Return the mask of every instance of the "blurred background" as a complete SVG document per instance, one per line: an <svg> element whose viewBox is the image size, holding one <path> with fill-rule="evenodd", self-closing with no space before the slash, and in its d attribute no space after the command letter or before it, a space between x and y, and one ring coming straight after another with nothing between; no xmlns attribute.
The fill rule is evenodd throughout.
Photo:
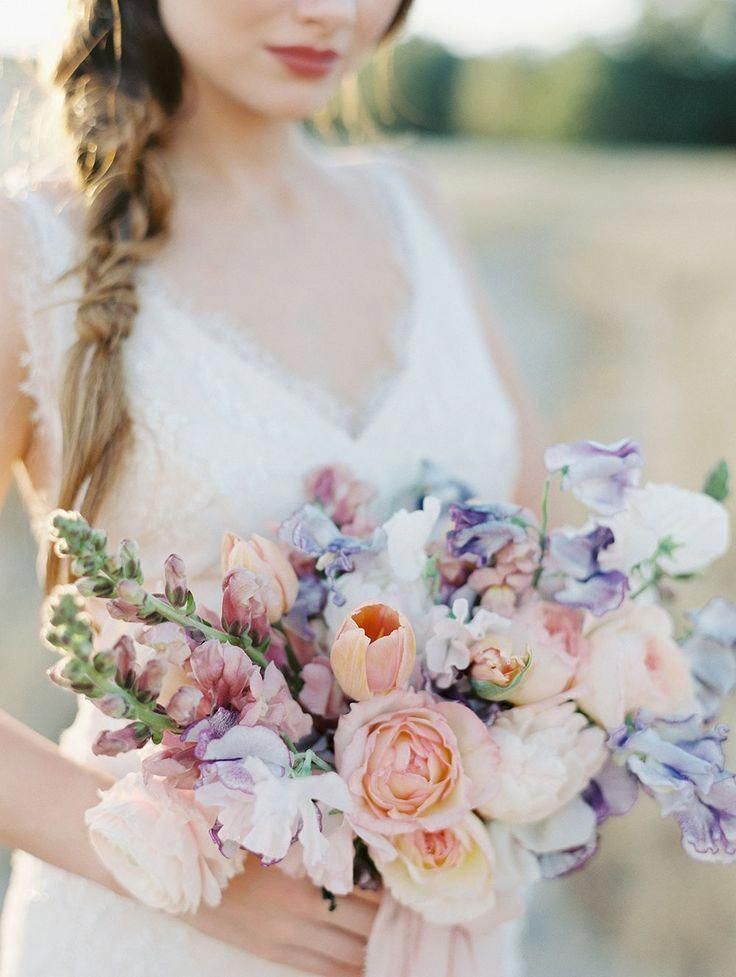
<svg viewBox="0 0 736 977"><path fill-rule="evenodd" d="M706 471L722 456L736 469L736 8L733 0L520 0L511 5L491 0L418 0L402 42L367 66L315 128L337 139L393 141L430 168L469 242L492 306L553 439L638 437L645 445L651 477L699 489ZM606 827L602 852L584 874L538 888L525 938L529 977L732 977L736 958L736 868L701 866L685 859L673 824L661 823L653 804L643 799L635 815ZM5 0L0 13L0 170L13 182L58 163L57 109L35 79L63 30L65 0ZM39 647L33 546L15 494L0 517L0 614L5 629L0 661L0 705L52 738L70 721L73 702L43 677L51 657ZM695 607L714 591L736 599L736 559L732 555L702 584L692 585L684 598Z"/></svg>

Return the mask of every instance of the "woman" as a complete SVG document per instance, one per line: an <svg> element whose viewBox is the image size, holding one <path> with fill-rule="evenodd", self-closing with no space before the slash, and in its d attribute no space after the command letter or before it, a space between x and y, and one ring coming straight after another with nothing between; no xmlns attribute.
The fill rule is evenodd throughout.
<svg viewBox="0 0 736 977"><path fill-rule="evenodd" d="M14 461L24 461L27 499L40 527L50 507L79 507L114 539L131 534L141 543L145 567L158 567L173 548L187 559L198 593L218 583L218 540L225 529L247 533L289 513L300 502L302 475L316 465L340 460L377 484L386 498L413 479L420 459L428 456L490 495L523 494L525 459L536 454L514 383L487 344L477 287L425 181L393 154L327 150L309 138L298 123L326 105L342 78L399 29L412 0L89 0L59 68L83 195L70 184L41 184L0 203L0 412L5 421L0 460L4 490ZM58 749L6 717L0 722L0 842L18 848L4 916L2 977L199 975L205 966L227 975L357 977L377 900L357 893L331 915L315 888L248 861L245 873L230 885L220 906L184 920L161 916L128 898L94 856L84 831L83 813L130 759L95 759L89 749L101 716L84 706ZM52 555L47 581L59 579Z"/></svg>

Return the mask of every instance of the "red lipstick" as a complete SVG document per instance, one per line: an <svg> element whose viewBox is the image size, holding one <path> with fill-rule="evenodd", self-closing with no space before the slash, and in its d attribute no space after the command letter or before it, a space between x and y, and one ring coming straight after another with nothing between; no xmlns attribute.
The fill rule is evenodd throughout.
<svg viewBox="0 0 736 977"><path fill-rule="evenodd" d="M329 49L319 49L303 46L266 46L268 50L281 60L284 65L294 73L302 77L320 78L328 74L340 58L336 51Z"/></svg>

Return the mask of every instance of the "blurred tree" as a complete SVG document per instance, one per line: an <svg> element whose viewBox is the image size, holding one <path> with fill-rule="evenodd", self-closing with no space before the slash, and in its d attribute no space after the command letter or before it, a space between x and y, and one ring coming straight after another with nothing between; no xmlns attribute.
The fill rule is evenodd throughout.
<svg viewBox="0 0 736 977"><path fill-rule="evenodd" d="M581 132L593 140L725 145L736 145L736 6L729 0L707 0L696 3L675 4L675 9L657 0L650 0L635 32L616 50L603 52L598 82L581 120Z"/></svg>
<svg viewBox="0 0 736 977"><path fill-rule="evenodd" d="M413 131L495 138L637 143L736 145L736 0L643 0L642 16L633 31L616 42L585 41L553 58L520 51L462 60L439 44L417 37L381 52L355 79L350 79L324 119L316 120L318 128L352 140L375 137L377 130L398 133Z"/></svg>

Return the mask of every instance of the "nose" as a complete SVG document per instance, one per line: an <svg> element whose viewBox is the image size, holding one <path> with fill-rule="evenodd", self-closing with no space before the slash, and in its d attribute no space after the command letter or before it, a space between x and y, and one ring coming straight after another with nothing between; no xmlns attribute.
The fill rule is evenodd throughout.
<svg viewBox="0 0 736 977"><path fill-rule="evenodd" d="M353 26L356 21L358 0L297 0L296 6L299 19L306 23L310 23L331 29Z"/></svg>

